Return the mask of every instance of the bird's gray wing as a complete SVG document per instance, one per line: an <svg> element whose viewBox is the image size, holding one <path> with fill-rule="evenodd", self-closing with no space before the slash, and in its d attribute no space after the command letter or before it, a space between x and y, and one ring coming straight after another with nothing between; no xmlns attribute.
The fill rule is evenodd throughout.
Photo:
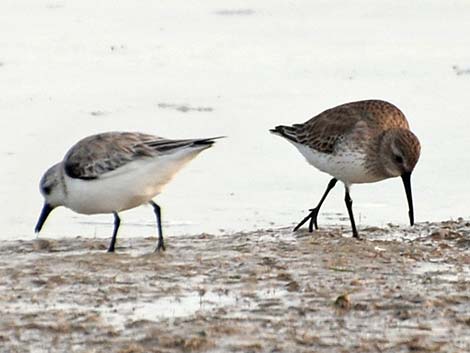
<svg viewBox="0 0 470 353"><path fill-rule="evenodd" d="M108 132L87 137L81 140L68 151L64 159L64 166L66 174L71 177L86 180L99 178L101 175L114 170L136 159L154 156L155 152L151 147L146 145L147 142L160 140L161 138L155 136L138 133L116 132Z"/></svg>
<svg viewBox="0 0 470 353"><path fill-rule="evenodd" d="M69 150L64 159L64 165L66 174L73 178L88 180L95 179L107 173L117 169L132 161L172 153L181 148L199 148L208 147L214 143L213 139L199 139L171 140L156 136L139 133L129 132L110 132L91 136L84 138L76 144Z"/></svg>

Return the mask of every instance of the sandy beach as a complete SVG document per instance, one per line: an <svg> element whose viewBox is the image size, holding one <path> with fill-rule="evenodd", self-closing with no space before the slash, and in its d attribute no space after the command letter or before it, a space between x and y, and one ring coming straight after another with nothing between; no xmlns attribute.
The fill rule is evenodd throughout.
<svg viewBox="0 0 470 353"><path fill-rule="evenodd" d="M0 2L0 166L0 353L36 353L259 352L382 353L419 352L470 353L470 246L468 113L470 109L470 2L464 0L390 1L332 1L206 0L202 1L108 0L4 0ZM152 253L156 245L155 216L148 206L124 212L115 255L106 253L113 227L111 215L84 216L62 208L55 210L37 240L33 232L44 200L37 187L44 170L61 160L68 149L80 138L105 131L138 131L174 139L219 136L228 136L181 171L155 201L162 207L166 253ZM331 177L312 168L294 148L269 132L275 125L300 123L338 104L365 99L384 99L401 108L422 144L422 153L412 178L416 225L409 228L405 194L400 179L353 186L354 212L362 241L352 239L343 190L339 186L329 194L319 219L321 230L314 234L290 231L318 201Z"/></svg>
<svg viewBox="0 0 470 353"><path fill-rule="evenodd" d="M289 229L274 229L245 233L167 237L167 252L154 254L155 238L123 238L118 241L117 254L106 254L108 239L71 238L24 241L3 241L0 247L0 308L0 352L7 352L285 352L468 352L470 348L470 221L460 220L438 223L421 223L413 227L360 228L363 240L352 240L347 229L327 228L312 235L305 231L294 233Z"/></svg>

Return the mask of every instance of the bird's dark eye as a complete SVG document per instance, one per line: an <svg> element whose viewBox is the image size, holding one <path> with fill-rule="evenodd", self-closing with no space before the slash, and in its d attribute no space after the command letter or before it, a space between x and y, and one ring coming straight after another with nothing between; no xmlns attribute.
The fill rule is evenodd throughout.
<svg viewBox="0 0 470 353"><path fill-rule="evenodd" d="M43 190L44 194L49 195L51 191L51 186L45 186L41 189Z"/></svg>
<svg viewBox="0 0 470 353"><path fill-rule="evenodd" d="M394 156L396 162L399 164L402 164L403 162L403 158L401 156L397 155Z"/></svg>

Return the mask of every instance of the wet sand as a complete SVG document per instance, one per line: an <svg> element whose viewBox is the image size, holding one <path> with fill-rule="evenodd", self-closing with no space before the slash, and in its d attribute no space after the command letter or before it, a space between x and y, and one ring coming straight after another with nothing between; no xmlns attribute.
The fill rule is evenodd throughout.
<svg viewBox="0 0 470 353"><path fill-rule="evenodd" d="M339 228L324 229L312 235L304 231L293 234L288 228L222 235L167 236L167 252L154 254L155 238L120 238L116 254L105 254L109 239L64 238L60 240L4 241L0 246L0 352L7 352L349 352L470 352L470 222L461 219L439 223L422 223L414 227L360 228L363 240L357 241L349 237L350 233Z"/></svg>

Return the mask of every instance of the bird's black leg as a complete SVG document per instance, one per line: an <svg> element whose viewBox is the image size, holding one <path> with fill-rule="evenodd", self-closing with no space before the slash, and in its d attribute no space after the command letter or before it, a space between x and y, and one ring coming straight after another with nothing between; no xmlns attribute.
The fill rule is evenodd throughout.
<svg viewBox="0 0 470 353"><path fill-rule="evenodd" d="M356 227L353 213L352 208L352 204L353 202L350 196L349 192L349 188L350 187L346 186L345 197L345 201L349 216L352 228L353 236L355 238L359 239L359 236Z"/></svg>
<svg viewBox="0 0 470 353"><path fill-rule="evenodd" d="M118 230L120 225L120 219L117 213L118 212L113 212L114 216L114 228L112 237L111 242L107 251L110 252L114 252L115 248L116 239Z"/></svg>
<svg viewBox="0 0 470 353"><path fill-rule="evenodd" d="M156 216L158 230L159 236L156 250L154 251L159 251L160 249L165 250L163 235L162 231L161 218L161 211L160 207L156 203L151 200L149 203L154 208L154 212Z"/></svg>
<svg viewBox="0 0 470 353"><path fill-rule="evenodd" d="M312 209L310 209L310 214L303 219L294 229L294 231L296 231L305 223L310 219L309 228L309 232L313 232L313 225L315 225L315 229L318 229L317 219L320 208L322 204L326 198L331 189L335 186L338 180L336 178L332 178L328 184L327 188L322 197L320 201L316 207Z"/></svg>

